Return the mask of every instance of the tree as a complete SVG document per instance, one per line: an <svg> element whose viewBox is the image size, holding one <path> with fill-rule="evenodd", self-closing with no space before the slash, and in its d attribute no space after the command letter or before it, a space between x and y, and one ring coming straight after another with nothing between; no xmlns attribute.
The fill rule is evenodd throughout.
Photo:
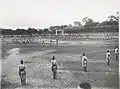
<svg viewBox="0 0 120 89"><path fill-rule="evenodd" d="M67 25L61 25L61 29L63 29L67 27Z"/></svg>
<svg viewBox="0 0 120 89"><path fill-rule="evenodd" d="M115 20L119 21L119 12L116 12L116 17L117 19Z"/></svg>
<svg viewBox="0 0 120 89"><path fill-rule="evenodd" d="M16 29L16 34L19 35L26 35L27 33L28 32L24 29L18 29L20 28Z"/></svg>
<svg viewBox="0 0 120 89"><path fill-rule="evenodd" d="M12 29L2 29L1 33L4 35L11 35L12 33Z"/></svg>
<svg viewBox="0 0 120 89"><path fill-rule="evenodd" d="M91 18L85 17L81 20L86 24L84 25L88 25L94 22Z"/></svg>
<svg viewBox="0 0 120 89"><path fill-rule="evenodd" d="M34 28L28 28L27 32L28 32L29 35L36 34L37 32L38 31Z"/></svg>
<svg viewBox="0 0 120 89"><path fill-rule="evenodd" d="M98 26L99 24L99 22L95 22L94 21L93 26Z"/></svg>
<svg viewBox="0 0 120 89"><path fill-rule="evenodd" d="M108 16L108 17L110 25L118 25L119 21L119 17L117 16L112 15Z"/></svg>
<svg viewBox="0 0 120 89"><path fill-rule="evenodd" d="M72 27L72 24L69 24L68 27Z"/></svg>
<svg viewBox="0 0 120 89"><path fill-rule="evenodd" d="M46 28L43 30L45 34L48 34L49 32L50 31Z"/></svg>
<svg viewBox="0 0 120 89"><path fill-rule="evenodd" d="M38 32L39 35L43 34L43 30L41 28Z"/></svg>
<svg viewBox="0 0 120 89"><path fill-rule="evenodd" d="M61 26L50 26L49 29L52 30L61 29Z"/></svg>
<svg viewBox="0 0 120 89"><path fill-rule="evenodd" d="M111 16L108 16L109 21L116 21L117 19L117 17L113 15L109 15Z"/></svg>
<svg viewBox="0 0 120 89"><path fill-rule="evenodd" d="M80 21L75 21L74 24L75 26L79 26L82 27L82 23L81 25Z"/></svg>

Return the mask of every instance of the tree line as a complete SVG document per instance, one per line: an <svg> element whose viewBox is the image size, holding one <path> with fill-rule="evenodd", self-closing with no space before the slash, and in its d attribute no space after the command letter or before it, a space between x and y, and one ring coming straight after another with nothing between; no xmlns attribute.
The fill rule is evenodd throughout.
<svg viewBox="0 0 120 89"><path fill-rule="evenodd" d="M33 28L23 29L17 28L19 29L14 30L10 29L6 29L0 28L0 31L1 35L42 35L51 34L55 34L55 30L58 29L58 30L60 29L64 29L64 28L68 26L66 25L62 25L60 26L51 26L50 28L38 29ZM60 32L59 30L58 32Z"/></svg>
<svg viewBox="0 0 120 89"><path fill-rule="evenodd" d="M35 35L35 34L39 35L54 34L55 34L55 31L57 28L58 32L58 33L62 31L60 30L64 30L64 31L69 33L70 31L71 33L78 32L88 32L86 31L90 32L93 31L91 32L96 31L106 31L104 30L109 31L118 31L119 25L119 16L110 15L109 17L108 15L108 20L106 20L100 23L101 22L96 22L92 20L92 19L88 17L84 17L82 20L82 21L84 24L83 26L80 21L74 21L73 24L74 22L74 26L70 24L69 25L53 26L48 27L50 28L38 29L34 28L22 29L19 28L15 30L9 29L5 29L1 28L0 31L1 31L0 33L3 35ZM106 30L106 28L108 28L111 30Z"/></svg>

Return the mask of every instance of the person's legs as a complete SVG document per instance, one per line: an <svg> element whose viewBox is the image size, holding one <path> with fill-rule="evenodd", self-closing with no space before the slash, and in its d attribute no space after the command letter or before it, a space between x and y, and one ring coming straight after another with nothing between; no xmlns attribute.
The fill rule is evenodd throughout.
<svg viewBox="0 0 120 89"><path fill-rule="evenodd" d="M85 67L83 67L84 71L85 73Z"/></svg>
<svg viewBox="0 0 120 89"><path fill-rule="evenodd" d="M21 79L21 85L26 85L26 73L21 73L20 77Z"/></svg>
<svg viewBox="0 0 120 89"><path fill-rule="evenodd" d="M108 67L110 64L110 60L108 58Z"/></svg>
<svg viewBox="0 0 120 89"><path fill-rule="evenodd" d="M54 72L53 75L53 79L56 79L56 72Z"/></svg>
<svg viewBox="0 0 120 89"><path fill-rule="evenodd" d="M53 66L52 66L53 78L54 79L56 79L57 70L57 66L55 65Z"/></svg>
<svg viewBox="0 0 120 89"><path fill-rule="evenodd" d="M22 86L22 77L20 73L20 78L21 82L20 80Z"/></svg>
<svg viewBox="0 0 120 89"><path fill-rule="evenodd" d="M26 84L26 74L24 72L24 76L23 74L24 77L23 82L25 86Z"/></svg>
<svg viewBox="0 0 120 89"><path fill-rule="evenodd" d="M87 72L87 67L85 67L85 72Z"/></svg>
<svg viewBox="0 0 120 89"><path fill-rule="evenodd" d="M118 54L114 54L116 55L116 60L118 60Z"/></svg>
<svg viewBox="0 0 120 89"><path fill-rule="evenodd" d="M23 85L23 75L21 75L21 85Z"/></svg>
<svg viewBox="0 0 120 89"><path fill-rule="evenodd" d="M106 58L107 65L109 66L110 62L109 64L109 58Z"/></svg>
<svg viewBox="0 0 120 89"><path fill-rule="evenodd" d="M83 68L84 72L87 72L87 66L84 65Z"/></svg>

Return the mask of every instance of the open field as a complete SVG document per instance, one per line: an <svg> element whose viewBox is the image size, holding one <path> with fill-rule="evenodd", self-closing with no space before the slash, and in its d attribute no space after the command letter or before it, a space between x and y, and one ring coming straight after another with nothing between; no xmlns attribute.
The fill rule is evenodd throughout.
<svg viewBox="0 0 120 89"><path fill-rule="evenodd" d="M48 46L43 48L38 44L12 44L4 45L3 49L2 50L2 77L1 75L2 81L2 89L37 89L44 88L48 89L49 88L57 88L61 89L66 88L74 88L76 89L78 85L82 82L89 82L93 88L91 89L119 89L119 63L115 58L113 51L113 47L114 48L119 45L117 41L61 41L59 45L57 46L50 47ZM18 74L18 65L20 61L19 58L23 59L25 63L26 67L27 77L27 85L22 87L20 85L20 80ZM57 61L58 61L58 68L57 79L55 80L52 79L52 75L50 62L52 58L53 54L55 56ZM88 72L84 73L81 64L81 57L82 52L86 52L87 53L88 61ZM112 62L109 68L106 64L105 59L105 53L107 49L111 49L112 58ZM12 57L10 52L8 53L9 49L10 50L16 48L20 48L19 55L14 55ZM17 60L15 59L19 59L19 60Z"/></svg>

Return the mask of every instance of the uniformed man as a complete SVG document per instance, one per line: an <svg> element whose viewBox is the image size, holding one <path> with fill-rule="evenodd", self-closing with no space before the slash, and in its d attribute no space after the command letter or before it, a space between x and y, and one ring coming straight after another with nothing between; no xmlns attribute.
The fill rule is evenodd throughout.
<svg viewBox="0 0 120 89"><path fill-rule="evenodd" d="M19 74L21 81L21 85L25 85L26 83L26 76L25 65L23 64L23 60L21 60L21 64L19 66Z"/></svg>
<svg viewBox="0 0 120 89"><path fill-rule="evenodd" d="M109 50L107 50L106 55L106 62L108 63L108 67L110 65L111 55L111 54Z"/></svg>
<svg viewBox="0 0 120 89"><path fill-rule="evenodd" d="M115 57L117 61L119 58L119 50L117 46L115 49Z"/></svg>
<svg viewBox="0 0 120 89"><path fill-rule="evenodd" d="M87 58L85 54L86 53L83 53L82 58L82 66L85 72L87 71Z"/></svg>

